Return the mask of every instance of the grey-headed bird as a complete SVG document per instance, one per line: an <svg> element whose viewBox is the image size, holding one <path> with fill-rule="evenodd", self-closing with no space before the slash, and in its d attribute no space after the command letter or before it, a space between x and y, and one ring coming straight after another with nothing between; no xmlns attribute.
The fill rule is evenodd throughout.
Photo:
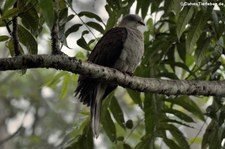
<svg viewBox="0 0 225 149"><path fill-rule="evenodd" d="M138 26L145 25L142 19L138 15L130 14L124 17L121 21L118 26L107 31L103 36L98 42L89 56L87 61L100 65L113 68L125 73L132 74L140 62L144 52L144 47L143 34L138 30ZM97 138L99 134L100 115L101 105L104 98L113 90L117 87L117 85L108 83L94 79L88 77L83 75L79 75L78 84L75 93L83 104L90 106L91 120L91 124L93 135Z"/></svg>

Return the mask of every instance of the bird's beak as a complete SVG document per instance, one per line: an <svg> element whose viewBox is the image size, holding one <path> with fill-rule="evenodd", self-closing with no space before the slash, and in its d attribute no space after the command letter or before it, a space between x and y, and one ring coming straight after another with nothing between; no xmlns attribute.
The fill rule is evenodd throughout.
<svg viewBox="0 0 225 149"><path fill-rule="evenodd" d="M145 26L145 23L142 21L138 21L139 24Z"/></svg>

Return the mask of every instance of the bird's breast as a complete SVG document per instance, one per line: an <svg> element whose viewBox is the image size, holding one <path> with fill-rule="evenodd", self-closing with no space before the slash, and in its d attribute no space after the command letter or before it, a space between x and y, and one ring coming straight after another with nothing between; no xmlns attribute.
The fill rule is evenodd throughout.
<svg viewBox="0 0 225 149"><path fill-rule="evenodd" d="M127 37L124 43L122 51L119 58L115 63L114 68L115 68L121 71L126 72L133 73L140 62L144 52L144 44L143 37L140 31L136 29L127 29Z"/></svg>

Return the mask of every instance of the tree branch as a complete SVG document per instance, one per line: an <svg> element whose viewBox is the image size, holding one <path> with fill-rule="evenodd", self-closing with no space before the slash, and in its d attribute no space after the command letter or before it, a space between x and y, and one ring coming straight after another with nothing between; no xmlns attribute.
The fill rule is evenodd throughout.
<svg viewBox="0 0 225 149"><path fill-rule="evenodd" d="M118 84L124 87L130 88L134 90L145 92L149 92L170 95L193 95L216 96L225 96L225 81L203 81L195 80L191 81L187 80L166 80L151 78L143 78L134 76L134 77L125 74L117 70L104 67L88 62L83 62L74 58L69 57L65 55L25 55L23 56L19 56L11 58L4 58L0 59L0 71L13 70L35 68L52 68L60 70L68 71L73 73L77 73L88 76L92 78L100 79L106 81Z"/></svg>

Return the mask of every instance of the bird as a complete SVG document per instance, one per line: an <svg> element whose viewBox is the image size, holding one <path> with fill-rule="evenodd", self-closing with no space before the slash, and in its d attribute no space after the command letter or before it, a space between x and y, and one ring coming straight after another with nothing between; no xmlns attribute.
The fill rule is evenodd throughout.
<svg viewBox="0 0 225 149"><path fill-rule="evenodd" d="M137 67L140 63L144 52L144 44L143 33L137 28L140 26L144 26L145 24L142 18L135 14L129 14L124 16L118 26L111 29L107 31L97 43L92 51L88 57L87 61L99 65L116 69L122 72L127 74L132 75ZM102 102L117 86L116 84L108 83L88 77L84 75L80 75L78 79L77 88L76 86L75 94L81 102L85 105L90 106L90 125L92 129L93 135L98 139L99 134L101 106Z"/></svg>

